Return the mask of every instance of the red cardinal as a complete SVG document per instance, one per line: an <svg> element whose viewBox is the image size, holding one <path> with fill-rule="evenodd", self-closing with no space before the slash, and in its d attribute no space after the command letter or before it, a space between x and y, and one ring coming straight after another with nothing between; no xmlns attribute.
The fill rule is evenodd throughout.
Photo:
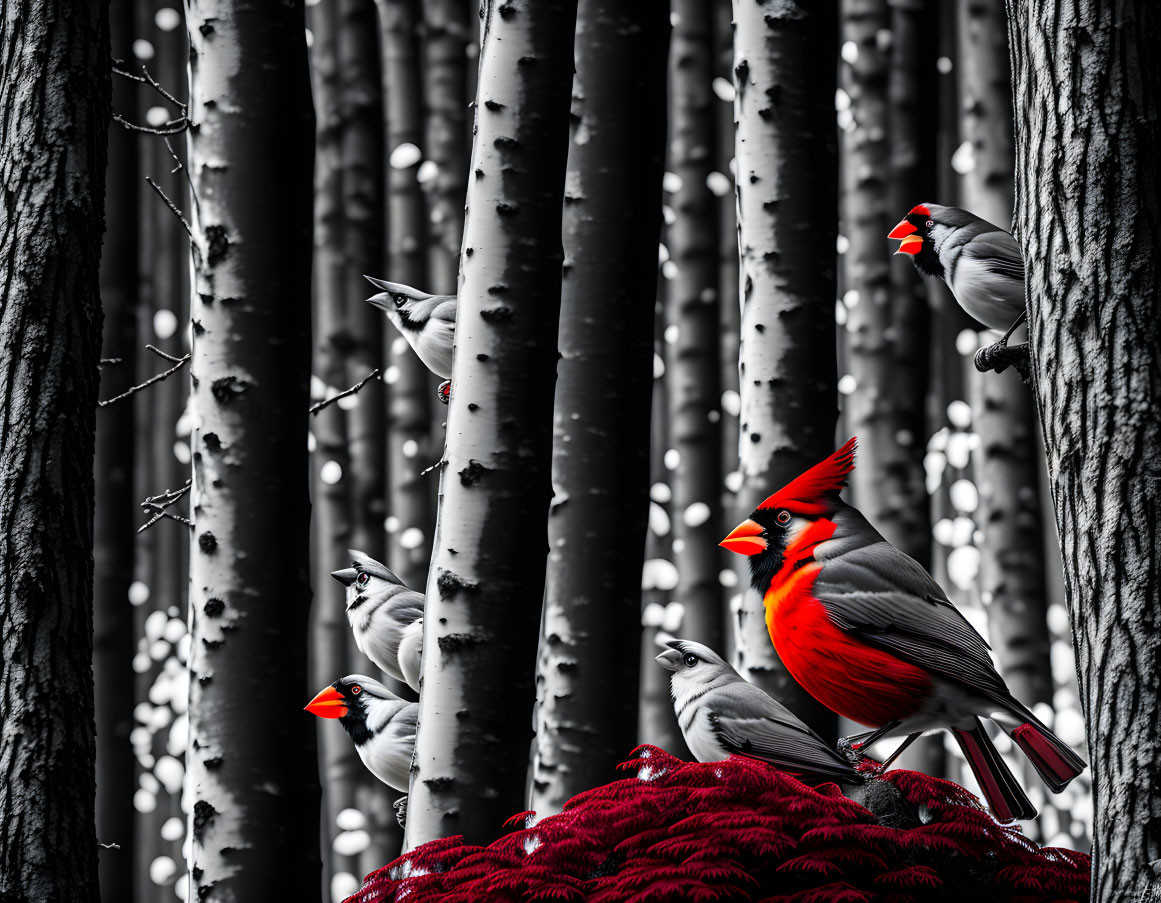
<svg viewBox="0 0 1161 903"><path fill-rule="evenodd" d="M907 736L891 760L926 729L948 728L957 740L994 813L1002 821L1031 818L1037 813L984 731L979 717L991 717L1013 738L1051 789L1058 793L1086 764L1013 696L994 667L984 641L920 564L885 541L859 512L838 497L853 467L856 442L852 437L841 449L768 498L721 542L721 546L749 557L753 586L764 595L767 626L775 648L792 676L813 696L841 716L877 729L854 739L864 747L886 736Z"/></svg>

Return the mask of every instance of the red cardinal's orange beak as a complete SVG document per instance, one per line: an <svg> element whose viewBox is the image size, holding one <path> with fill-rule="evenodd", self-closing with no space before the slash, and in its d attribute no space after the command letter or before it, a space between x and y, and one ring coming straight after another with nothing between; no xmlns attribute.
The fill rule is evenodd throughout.
<svg viewBox="0 0 1161 903"><path fill-rule="evenodd" d="M768 542L762 536L764 528L753 520L747 519L740 524L725 538L718 544L730 551L747 556L751 556L767 550Z"/></svg>
<svg viewBox="0 0 1161 903"><path fill-rule="evenodd" d="M334 686L328 686L314 697L304 708L317 716L325 718L340 718L346 715L348 710L345 702L342 696Z"/></svg>
<svg viewBox="0 0 1161 903"><path fill-rule="evenodd" d="M899 240L918 231L917 227L904 219L894 227L888 235L888 238Z"/></svg>

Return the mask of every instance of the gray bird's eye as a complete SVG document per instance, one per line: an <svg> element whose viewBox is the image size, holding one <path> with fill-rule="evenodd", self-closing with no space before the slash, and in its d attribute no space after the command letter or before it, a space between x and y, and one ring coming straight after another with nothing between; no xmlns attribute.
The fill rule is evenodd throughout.
<svg viewBox="0 0 1161 903"><path fill-rule="evenodd" d="M686 666L691 668L695 666L699 661L699 660L695 655L687 653L684 657L684 662Z"/></svg>
<svg viewBox="0 0 1161 903"><path fill-rule="evenodd" d="M397 294L393 296L393 300L397 308L398 307L402 307L405 303L407 299L405 295Z"/></svg>
<svg viewBox="0 0 1161 903"><path fill-rule="evenodd" d="M356 581L359 586L364 586L368 583L369 579L369 574L365 573L360 573Z"/></svg>

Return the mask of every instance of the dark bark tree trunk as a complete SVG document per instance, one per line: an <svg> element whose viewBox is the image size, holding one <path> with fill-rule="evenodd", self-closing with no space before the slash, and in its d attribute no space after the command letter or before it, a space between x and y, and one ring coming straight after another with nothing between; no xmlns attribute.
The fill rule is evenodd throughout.
<svg viewBox="0 0 1161 903"><path fill-rule="evenodd" d="M305 653L310 602L306 420L310 346L309 308L313 134L303 6L296 1L271 9L219 0L192 0L187 4L191 97L190 166L197 202L191 205L194 257L192 392L193 514L190 577L190 715L187 781L192 800L190 849L191 895L203 900L318 899L320 880L317 835L319 820L315 727L300 709L309 692Z"/></svg>
<svg viewBox="0 0 1161 903"><path fill-rule="evenodd" d="M559 338L561 356L555 405L552 480L555 495L549 519L549 552L538 675L537 751L530 807L542 815L556 813L575 793L612 780L619 762L636 743L637 695L624 689L638 684L642 560L649 505L649 436L657 269L655 255L661 224L660 197L665 145L665 89L669 7L666 0L654 0L625 10L618 0L581 0L577 16L572 121L563 224L565 257Z"/></svg>
<svg viewBox="0 0 1161 903"><path fill-rule="evenodd" d="M5 262L0 285L0 371L5 388L0 403L0 693L4 726L0 733L0 898L9 902L97 901L99 897L95 808L92 585L94 436L101 334L98 276L103 220L107 134L110 113L109 22L104 2L7 3L0 19L0 43L5 61L0 79L0 177L7 201L0 217L0 251Z"/></svg>
<svg viewBox="0 0 1161 903"><path fill-rule="evenodd" d="M886 487L895 497L895 514L889 521L893 543L925 566L930 563L932 538L928 498L925 487L923 460L926 449L926 395L929 371L930 321L927 294L907 255L896 255L889 260L889 328L892 332L890 371L886 389L893 397L890 412L895 433L891 447L897 450L892 461L894 473ZM934 191L933 143L931 125L924 113L935 105L935 93L931 86L936 57L931 46L935 9L923 0L889 0L891 41L887 87L888 107L886 128L889 132L889 183L886 189L888 224L925 198L932 198ZM891 244L878 235L883 247Z"/></svg>
<svg viewBox="0 0 1161 903"><path fill-rule="evenodd" d="M135 529L134 464L134 400L129 398L101 410L97 423L95 465L93 653L96 735L96 828L99 841L119 844L120 850L103 850L100 856L100 892L105 901L133 899L133 858L137 849L132 801L136 787L134 754L128 737L134 725L134 614L128 599L134 572ZM101 398L110 399L134 386L137 338L139 165L136 135L116 124L110 129L105 205L107 229L101 261L100 290L104 321L101 357L109 361L100 368ZM116 58L128 58L136 34L132 2L109 4L112 52ZM137 121L135 84L120 78L113 91L113 108L131 121Z"/></svg>
<svg viewBox="0 0 1161 903"><path fill-rule="evenodd" d="M850 104L842 128L843 235L850 241L844 256L843 302L847 311L845 332L851 388L846 405L846 431L860 438L859 465L851 479L853 500L889 541L909 552L927 547L927 513L923 498L921 461L916 459L917 434L909 445L897 438L916 426L915 384L911 378L900 379L900 359L915 354L915 346L901 347L904 337L897 328L889 264L891 250L886 235L898 214L887 209L890 159L888 88L891 55L882 34L893 34L887 0L844 0L842 7L842 59L840 81Z"/></svg>
<svg viewBox="0 0 1161 903"><path fill-rule="evenodd" d="M421 166L417 152L413 162L395 155L400 147L422 148L424 121L419 44L416 34L422 16L418 0L381 0L380 7L387 135L388 177L388 278L392 281L425 288L429 285L424 241L427 210L417 175ZM431 440L431 420L436 381L401 335L392 326L386 336L390 366L387 377L389 398L388 466L389 489L388 564L410 586L420 590L425 584L431 545L433 521L431 481L421 474L435 457ZM451 294L456 290L454 257L451 269ZM455 138L462 144L462 121L458 125ZM462 207L463 181L461 177L458 192ZM456 257L461 236L457 232Z"/></svg>
<svg viewBox="0 0 1161 903"><path fill-rule="evenodd" d="M178 358L188 351L190 264L189 238L180 222L151 190L147 196L157 256L148 258L153 318L149 330L158 349ZM189 475L188 434L179 438L176 431L189 399L189 382L184 371L143 393L148 397L153 484L146 490L149 497L182 486ZM144 626L163 631L173 617L184 615L188 591L189 530L175 522L158 523L151 528L153 546L149 612ZM152 754L154 761L140 776L156 800L151 827L157 846L148 859L143 858L141 870L151 893L158 901L166 901L177 878L177 863L182 862L181 841L161 838L161 829L171 817L184 820L179 792L171 792L172 781L162 785L157 779L158 766L168 754L169 727L153 730ZM170 30L158 28L158 13L169 7L169 0L153 0L145 10L154 52L149 71L170 88L185 87L189 47L183 23L164 22ZM147 135L149 174L181 209L189 209L188 172L172 172L176 165L163 140ZM150 637L152 663L144 698L163 700L153 710L158 721L172 717L173 700L165 690L171 684L176 662L175 651L166 639L163 645ZM155 882L151 863L163 856L174 862L174 875L169 881ZM150 354L147 369L150 376L166 363ZM147 91L142 98L149 107L159 98ZM182 141L171 138L170 143L176 152Z"/></svg>
<svg viewBox="0 0 1161 903"><path fill-rule="evenodd" d="M427 196L431 239L427 247L431 282L428 290L436 294L456 294L464 223L464 193L467 182L469 126L467 119L467 71L470 67L466 51L470 38L474 42L478 34L475 4L459 0L425 0L422 4L424 36L422 78L426 110L424 150L430 166L423 185ZM400 278L408 284L423 285Z"/></svg>
<svg viewBox="0 0 1161 903"><path fill-rule="evenodd" d="M736 174L742 305L740 368L741 421L740 460L743 482L738 494L738 518L746 517L766 496L833 451L836 402L834 299L836 293L834 248L837 219L837 154L834 121L835 80L830 66L814 66L813 61L832 58L837 36L836 16L828 7L792 9L772 0L763 3L735 0ZM740 582L746 588L738 618L738 659L741 672L816 727L834 733L834 718L792 679L775 653L766 628L763 600L749 585L748 568Z"/></svg>
<svg viewBox="0 0 1161 903"><path fill-rule="evenodd" d="M666 647L657 645L662 633L680 630L680 617L674 619L673 590L677 582L677 570L672 561L671 472L665 465L665 453L670 447L670 427L668 397L668 378L663 361L664 343L664 314L669 285L668 279L659 279L654 311L654 363L650 439L650 511L645 546L645 562L642 572L642 600L640 646L640 677L638 685L638 742L656 745L682 758L690 757L675 715L668 674L654 659Z"/></svg>
<svg viewBox="0 0 1161 903"><path fill-rule="evenodd" d="M492 836L525 799L537 625L543 596L554 380L561 280L560 219L566 157L576 0L514 4L485 2L472 178L469 189L452 390L435 545L427 587L422 698L406 832L408 848L433 838L462 833L473 844Z"/></svg>
<svg viewBox="0 0 1161 903"><path fill-rule="evenodd" d="M370 289L362 275L381 272L384 260L384 221L383 116L378 41L378 23L374 0L338 0L340 18L338 36L338 101L341 113L341 178L344 263L342 295L348 312L349 345L345 353L348 383L354 385L382 363L382 343L386 325L382 312L365 302ZM377 559L384 558L385 411L386 403L382 381L374 380L346 402L350 467L348 486L353 546Z"/></svg>
<svg viewBox="0 0 1161 903"><path fill-rule="evenodd" d="M382 313L364 301L371 290L363 275L381 273L385 260L385 192L383 104L378 22L375 0L338 0L340 21L338 34L339 104L341 112L341 178L344 262L342 292L348 315L350 345L345 354L348 384L353 385L384 364L383 343L388 326ZM368 382L358 394L345 399L350 470L346 484L350 509L351 547L382 561L386 542L386 399L384 382L377 379ZM391 805L395 794L363 766L355 771L356 793L371 841L359 856L359 872L365 874L397 855L402 839ZM353 671L375 673L359 654L347 629Z"/></svg>
<svg viewBox="0 0 1161 903"><path fill-rule="evenodd" d="M312 33L311 70L317 122L314 219L314 273L312 401L319 402L347 388L346 353L349 346L343 295L344 275L342 184L337 40L339 11L334 3L321 3L308 9ZM310 636L312 688L317 689L350 672L351 632L343 604L343 593L329 572L350 565L347 549L351 545L350 460L348 452L346 412L336 403L323 408L310 421L314 440L311 461L312 494L313 598ZM356 789L359 777L365 770L350 739L338 724L318 719L318 734L324 803L322 843L328 887L351 894L359 887L360 867L355 856L341 854L334 849L339 813L356 807Z"/></svg>
<svg viewBox="0 0 1161 903"><path fill-rule="evenodd" d="M1157 414L1161 398L1161 343L1158 332L1161 280L1157 243L1161 222L1156 163L1161 74L1155 61L1161 26L1156 4L1139 2L1110 6L1087 2L1063 9L1052 2L1009 4L1016 125L1016 220L1027 272L1031 340L1037 396L1064 562L1065 590L1073 626L1094 782L1093 900L1154 899L1161 891L1158 873L1161 751L1155 739L1161 716L1157 664L1161 648L1159 504L1161 445Z"/></svg>
<svg viewBox="0 0 1161 903"><path fill-rule="evenodd" d="M1015 373L977 373L969 373L969 396L980 446L973 458L980 502L975 518L982 530L980 584L988 620L991 645L999 667L1013 693L1027 705L1052 701L1052 683L1046 615L1045 570L1041 549L1042 507L1037 471L1040 466L1032 396ZM960 76L963 138L972 147L972 164L963 175L963 207L1004 229L1011 223L1014 143L1006 18L1003 0L961 0L959 7Z"/></svg>
<svg viewBox="0 0 1161 903"><path fill-rule="evenodd" d="M890 489L897 494L897 515L892 524L895 545L926 567L930 567L933 540L923 461L926 453L931 320L926 287L906 255L893 255L889 262L890 294L890 326L893 336L890 382L885 388L892 396L892 417L897 429L894 439L896 475ZM887 89L890 153L887 195L888 221L925 199L935 197L934 173L935 139L927 111L936 107L936 94L932 73L936 72L935 25L938 7L923 0L889 0L891 40ZM899 761L900 766L934 775L944 774L943 744L930 741L912 746Z"/></svg>
<svg viewBox="0 0 1161 903"><path fill-rule="evenodd" d="M673 477L673 539L680 578L673 597L684 609L682 636L721 650L724 622L719 576L721 559L717 543L721 537L720 350L716 221L716 201L707 184L715 152L712 84L714 68L713 7L702 0L673 0L673 36L670 57L671 135L668 166L681 182L670 200L676 216L667 233L669 252L677 273L670 282L666 315L671 439L678 461Z"/></svg>
<svg viewBox="0 0 1161 903"><path fill-rule="evenodd" d="M720 347L721 485L721 511L733 513L737 506L737 491L740 487L739 452L740 403L738 370L740 339L739 262L737 228L736 193L732 171L735 153L734 92L733 84L734 44L732 3L720 2L714 8L715 77L713 82L715 115L715 170L710 187L717 198L718 276ZM720 653L727 661L735 658L737 640L733 616L740 608L746 584L736 567L741 561L732 553L719 548L718 563L727 613Z"/></svg>

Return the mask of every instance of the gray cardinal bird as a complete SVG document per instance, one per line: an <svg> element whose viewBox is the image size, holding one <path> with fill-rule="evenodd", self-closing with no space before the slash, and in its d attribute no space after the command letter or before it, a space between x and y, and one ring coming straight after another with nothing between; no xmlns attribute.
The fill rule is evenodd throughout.
<svg viewBox="0 0 1161 903"><path fill-rule="evenodd" d="M352 740L363 763L380 781L397 790L407 792L417 724L418 703L409 703L397 697L377 681L364 675L352 674L337 680L320 692L305 706L306 710L322 718L337 718Z"/></svg>
<svg viewBox="0 0 1161 903"><path fill-rule="evenodd" d="M943 279L958 303L967 313L987 327L1006 332L1000 342L977 353L976 366L980 369L1001 369L1008 363L1015 363L1027 354L1026 344L1007 349L1007 339L1026 318L1025 273L1021 249L1011 234L965 210L931 203L915 205L887 236L900 241L896 254L908 254L919 273Z"/></svg>
<svg viewBox="0 0 1161 903"><path fill-rule="evenodd" d="M423 646L423 619L419 618L411 623L403 632L399 644L397 657L404 681L413 689L419 692L421 679L421 666Z"/></svg>
<svg viewBox="0 0 1161 903"><path fill-rule="evenodd" d="M862 783L865 778L845 759L789 710L760 689L746 682L735 670L710 648L687 640L671 640L667 645L672 648L656 657L656 661L671 672L671 692L683 736L691 752L701 762L720 761L734 754L763 760L807 783L833 782Z"/></svg>
<svg viewBox="0 0 1161 903"><path fill-rule="evenodd" d="M409 679L400 662L400 645L408 628L423 615L425 595L407 587L399 577L383 564L357 550L348 550L353 562L352 567L332 572L332 576L346 587L346 610L357 647L379 668L396 679L404 681L418 692L418 660L413 638L409 641L408 664L413 676ZM420 643L418 655L423 651Z"/></svg>
<svg viewBox="0 0 1161 903"><path fill-rule="evenodd" d="M435 374L446 379L437 392L437 397L446 405L450 389L457 304L455 295L432 295L408 286L365 276L370 283L383 291L366 300L383 311L415 351L422 362Z"/></svg>

